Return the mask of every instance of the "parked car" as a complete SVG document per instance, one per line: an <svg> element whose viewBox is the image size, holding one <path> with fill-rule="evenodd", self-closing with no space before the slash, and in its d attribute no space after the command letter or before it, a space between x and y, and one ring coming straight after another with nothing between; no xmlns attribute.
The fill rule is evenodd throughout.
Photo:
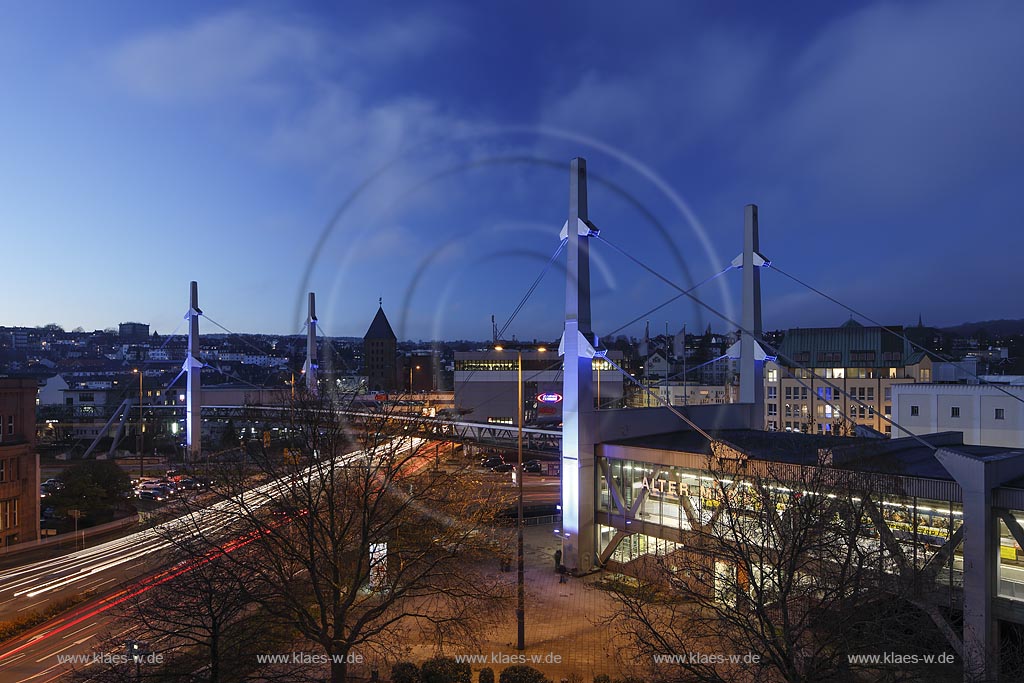
<svg viewBox="0 0 1024 683"><path fill-rule="evenodd" d="M542 461L535 459L524 462L523 468L524 472L531 473L541 473L543 469Z"/></svg>
<svg viewBox="0 0 1024 683"><path fill-rule="evenodd" d="M490 468L492 472L501 473L506 473L511 471L516 468L514 464L508 463L502 463Z"/></svg>
<svg viewBox="0 0 1024 683"><path fill-rule="evenodd" d="M505 462L503 457L499 455L495 455L493 456L489 456L481 460L481 466L487 469L492 469L497 466L504 464Z"/></svg>

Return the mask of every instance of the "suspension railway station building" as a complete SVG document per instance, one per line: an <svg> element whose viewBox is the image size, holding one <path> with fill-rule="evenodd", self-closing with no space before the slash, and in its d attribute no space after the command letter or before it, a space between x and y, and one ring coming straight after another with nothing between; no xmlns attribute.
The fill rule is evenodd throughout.
<svg viewBox="0 0 1024 683"><path fill-rule="evenodd" d="M722 411L733 406L707 406L704 416L692 407L686 411L691 419L708 427L712 442L693 429L615 437L613 433L625 431L612 414L598 416L605 432L595 445L593 523L583 533L592 534L596 567L641 576L656 558L684 550L701 533L712 533L723 485L742 486L757 478L783 491L807 481L854 480L870 494L871 521L864 529L864 540L894 560L895 582L918 586L916 598L929 606L961 640L950 645L965 659L965 680L988 680L967 676L972 670L982 677L999 665L985 655L999 640L999 622L1024 624L1024 451L964 444L962 432L935 433L922 438L869 439L736 428L744 416ZM950 615L963 615L964 633L951 624ZM666 424L677 416L662 413L655 422ZM716 562L716 572L730 570Z"/></svg>
<svg viewBox="0 0 1024 683"><path fill-rule="evenodd" d="M591 329L589 251L607 239L588 217L585 160L571 162L568 218L561 232L567 252L563 378L561 472L563 564L580 574L602 567L627 569L653 556L670 553L687 543L688 534L713 522L723 470L737 483L757 472L776 471L783 486L789 471L794 482L808 472L856 475L871 482L873 539L902 571L916 571L930 583L925 592L963 618L944 630L963 659L965 680L996 680L1000 621L1024 623L1024 451L966 444L960 432L892 439L839 437L827 433L826 405L836 406L836 394L806 408L823 434L767 430L766 369L781 368L757 343L762 335L760 269L771 264L759 251L757 206L745 208L742 253L732 262L742 278L742 305L740 321L739 401L734 404L604 410L595 408L593 359L602 357L600 342ZM843 339L790 339L796 346L784 366L800 368L841 367L839 388L867 404L869 386L877 406L863 421L882 426L875 415L889 413L885 389L906 381L930 381L931 359L916 356L902 343L891 349L873 329L850 325ZM776 389L771 402L785 402ZM840 407L850 413L848 395Z"/></svg>

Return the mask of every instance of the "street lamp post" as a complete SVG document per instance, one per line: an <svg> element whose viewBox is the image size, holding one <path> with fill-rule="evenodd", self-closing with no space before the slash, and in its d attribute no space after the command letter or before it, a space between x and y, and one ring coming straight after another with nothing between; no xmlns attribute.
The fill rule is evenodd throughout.
<svg viewBox="0 0 1024 683"><path fill-rule="evenodd" d="M410 379L409 384L409 394L411 395L414 390L414 374L413 376L414 369L418 371L422 368L419 365L413 366L410 363L409 375Z"/></svg>
<svg viewBox="0 0 1024 683"><path fill-rule="evenodd" d="M517 605L516 609L517 623L517 649L521 651L525 649L525 602L524 569L523 495L523 455L522 448L523 426L523 391L522 368L522 349L517 347L517 374L518 400L517 423L518 427L517 442L517 523Z"/></svg>
<svg viewBox="0 0 1024 683"><path fill-rule="evenodd" d="M139 473L140 479L144 474L143 445L144 445L143 436L143 374L142 369L133 369L133 373L139 374L139 420L138 431L136 440L137 444L137 451L139 459Z"/></svg>
<svg viewBox="0 0 1024 683"><path fill-rule="evenodd" d="M516 608L517 628L517 650L525 650L525 589L524 556L523 473L523 421L524 389L522 371L522 346L516 346L517 358L517 397L518 401L517 416L517 463L516 472L517 494L517 604ZM505 347L501 345L495 345L495 351L502 351ZM535 350L541 352L547 351L542 345Z"/></svg>

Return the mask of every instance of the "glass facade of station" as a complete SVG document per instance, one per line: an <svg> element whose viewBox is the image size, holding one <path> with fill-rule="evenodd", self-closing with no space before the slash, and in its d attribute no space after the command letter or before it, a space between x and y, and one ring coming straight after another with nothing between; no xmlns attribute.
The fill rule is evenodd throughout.
<svg viewBox="0 0 1024 683"><path fill-rule="evenodd" d="M1014 537L1004 521L1000 518L999 522L1000 536L1000 542L998 559L999 565L999 573L998 596L1024 602L1024 553L1020 544ZM1024 527L1024 511L1010 510L1009 513L1023 529Z"/></svg>
<svg viewBox="0 0 1024 683"><path fill-rule="evenodd" d="M734 485L733 480L726 478L717 479L710 471L634 461L599 457L596 507L599 512L621 517L621 512L616 509L608 482L603 475L605 463L626 508L631 509L637 499L644 497L633 519L663 527L665 537L634 533L621 540L610 556L612 560L625 563L647 554L665 555L679 548L679 533L692 529L691 518L702 525L708 523L719 506L719 484ZM963 524L962 505L956 502L882 494L878 502L880 514L909 561L922 568ZM1024 558L1019 547L1002 551L1001 583L1024 599ZM936 574L938 583L948 584L951 575L955 586L962 583L962 559L959 548ZM598 553L604 553L615 537L616 528L600 525ZM1003 524L1004 546L1009 547L1013 540ZM786 496L781 496L777 505L783 510ZM779 483L780 494L789 494L789 490ZM1019 517L1024 527L1024 511ZM866 532L874 527L866 524Z"/></svg>

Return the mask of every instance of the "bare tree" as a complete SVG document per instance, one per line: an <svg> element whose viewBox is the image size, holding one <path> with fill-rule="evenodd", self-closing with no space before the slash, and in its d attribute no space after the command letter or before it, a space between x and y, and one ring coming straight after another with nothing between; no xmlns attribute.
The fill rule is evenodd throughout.
<svg viewBox="0 0 1024 683"><path fill-rule="evenodd" d="M911 606L905 576L894 570L895 559L887 552L878 511L882 504L869 479L849 471L742 460L708 465L712 483L700 492L699 506L687 505L690 527L675 552L650 558L636 583L614 588L618 608L611 621L633 643L651 677L659 680L728 682L767 681L915 680L923 674L920 668L850 660L849 654L884 652L941 652L945 642L928 617ZM957 666L928 671L927 680L935 681L960 675Z"/></svg>
<svg viewBox="0 0 1024 683"><path fill-rule="evenodd" d="M339 412L338 400L300 392L266 429L279 437L249 450L249 460L222 474L218 522L212 527L206 518L196 516L195 529L209 550L225 550L225 539L246 538L250 552L222 555L240 573L266 613L318 646L329 660L331 681L346 681L351 666L392 657L406 645L403 635L419 629L438 647L472 637L482 620L494 619L508 596L508 586L488 572L480 570L494 551L491 526L501 496L463 472L448 472L434 468L433 449L423 448L430 424L385 412L348 420Z"/></svg>

